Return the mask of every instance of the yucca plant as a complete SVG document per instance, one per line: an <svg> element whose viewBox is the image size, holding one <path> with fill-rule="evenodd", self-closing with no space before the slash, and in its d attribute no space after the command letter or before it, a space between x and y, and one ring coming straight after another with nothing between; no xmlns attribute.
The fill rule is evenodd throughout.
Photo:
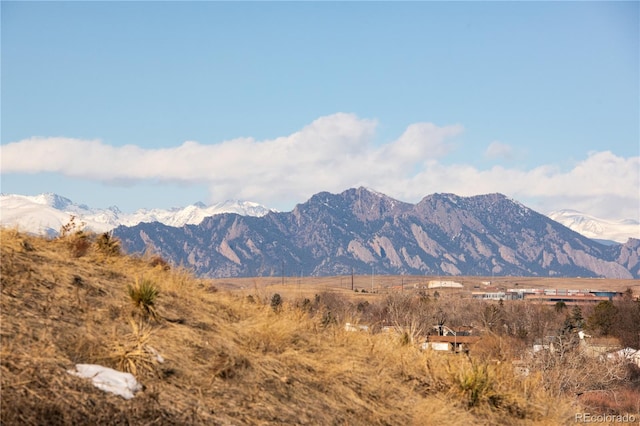
<svg viewBox="0 0 640 426"><path fill-rule="evenodd" d="M155 306L155 302L159 294L159 291L156 285L149 279L144 279L140 280L136 277L135 285L128 285L128 294L134 306L142 311L144 315L153 319L158 319L158 314Z"/></svg>

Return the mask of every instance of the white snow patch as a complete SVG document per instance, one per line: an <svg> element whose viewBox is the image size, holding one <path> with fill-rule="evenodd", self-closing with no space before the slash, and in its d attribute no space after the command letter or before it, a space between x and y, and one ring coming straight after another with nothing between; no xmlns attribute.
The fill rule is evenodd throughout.
<svg viewBox="0 0 640 426"><path fill-rule="evenodd" d="M142 390L142 386L135 378L132 374L118 371L103 366L91 364L76 364L75 370L68 370L69 373L82 378L88 378L92 380L94 386L104 391L118 395L126 399L130 399L134 397L135 392Z"/></svg>

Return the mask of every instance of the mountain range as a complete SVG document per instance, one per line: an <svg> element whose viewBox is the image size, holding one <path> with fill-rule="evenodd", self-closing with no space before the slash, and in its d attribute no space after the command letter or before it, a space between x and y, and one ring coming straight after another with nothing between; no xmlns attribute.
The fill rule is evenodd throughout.
<svg viewBox="0 0 640 426"><path fill-rule="evenodd" d="M121 226L112 231L130 252L154 251L174 263L186 266L205 277L274 276L365 274L450 275L575 276L631 279L640 277L640 240L631 237L626 243L606 246L590 239L500 193L465 197L448 194L430 194L416 204L405 203L365 188L356 188L335 195L327 192L318 193L289 212L272 212L260 217L224 213L205 218L201 223L178 228L158 223L142 223L132 227Z"/></svg>
<svg viewBox="0 0 640 426"><path fill-rule="evenodd" d="M179 227L188 224L199 224L206 217L222 213L236 213L240 215L261 217L274 210L254 202L247 201L229 200L208 206L201 202L184 207L177 207L170 209L141 209L133 213L124 213L116 206L103 209L92 208L83 204L76 204L69 199L53 193L45 193L35 196L29 196L14 194L0 194L0 226L15 226L26 232L51 236L57 235L61 227L69 222L71 215L75 216L78 221L84 223L87 228L95 232L106 232L121 225L134 226L140 223L160 222L166 225ZM587 237L607 245L626 242L630 238L640 238L640 223L632 219L613 221L600 218L571 209L564 209L547 213L548 217Z"/></svg>
<svg viewBox="0 0 640 426"><path fill-rule="evenodd" d="M141 252L151 248L174 263L187 265L204 277L243 276L298 274L327 275L347 273L369 273L453 275L518 275L585 276L623 278L638 278L638 240L628 236L637 236L640 228L635 221L606 221L571 210L560 210L544 216L500 194L461 197L451 194L432 194L416 204L405 203L365 188L356 188L338 194L320 193L286 213L277 212L258 204L244 201L228 201L208 206L198 203L183 208L142 210L129 214L122 213L117 207L94 209L55 194L32 196L0 194L0 218L3 226L16 226L23 231L54 236L72 215L95 232L113 231L128 251ZM572 232L563 223L582 233Z"/></svg>
<svg viewBox="0 0 640 426"><path fill-rule="evenodd" d="M271 210L254 202L230 200L207 206L200 202L182 208L141 210L131 213L123 213L115 206L104 209L95 209L82 204L76 204L67 198L51 193L47 193L34 196L30 196L11 194L0 194L0 226L15 226L26 232L51 236L57 235L61 227L69 222L71 215L75 216L77 223L83 222L86 227L95 232L105 232L122 225L131 226L146 222L158 222L171 226L179 227L188 224L198 224L206 217L222 213L234 213L242 215L261 216L266 214Z"/></svg>

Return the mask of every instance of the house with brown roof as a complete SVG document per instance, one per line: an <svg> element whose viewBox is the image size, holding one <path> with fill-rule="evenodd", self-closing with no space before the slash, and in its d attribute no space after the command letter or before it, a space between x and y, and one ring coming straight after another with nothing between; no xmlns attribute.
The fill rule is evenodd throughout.
<svg viewBox="0 0 640 426"><path fill-rule="evenodd" d="M424 349L428 349L440 351L448 351L458 353L463 353L468 352L470 346L477 342L480 338L480 336L476 335L473 330L467 327L455 330L445 326L434 326L434 333L427 335L425 341L420 348Z"/></svg>

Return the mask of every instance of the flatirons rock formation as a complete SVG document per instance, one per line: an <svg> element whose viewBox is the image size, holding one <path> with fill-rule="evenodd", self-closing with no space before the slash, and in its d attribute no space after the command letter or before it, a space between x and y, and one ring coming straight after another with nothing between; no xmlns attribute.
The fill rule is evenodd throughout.
<svg viewBox="0 0 640 426"><path fill-rule="evenodd" d="M150 248L174 263L192 267L199 275L209 277L303 275L367 274L374 270L377 274L446 275L574 276L618 278L637 278L639 273L640 241L631 239L625 244L607 247L591 240L501 194L493 194L465 197L448 194L429 195L416 204L405 203L364 188L348 189L340 194L318 193L289 212L282 213L272 212L262 217L251 217L234 214L222 214L204 219L200 224L177 228L155 223L146 223L131 227L118 227L114 232L129 252L142 252Z"/></svg>

